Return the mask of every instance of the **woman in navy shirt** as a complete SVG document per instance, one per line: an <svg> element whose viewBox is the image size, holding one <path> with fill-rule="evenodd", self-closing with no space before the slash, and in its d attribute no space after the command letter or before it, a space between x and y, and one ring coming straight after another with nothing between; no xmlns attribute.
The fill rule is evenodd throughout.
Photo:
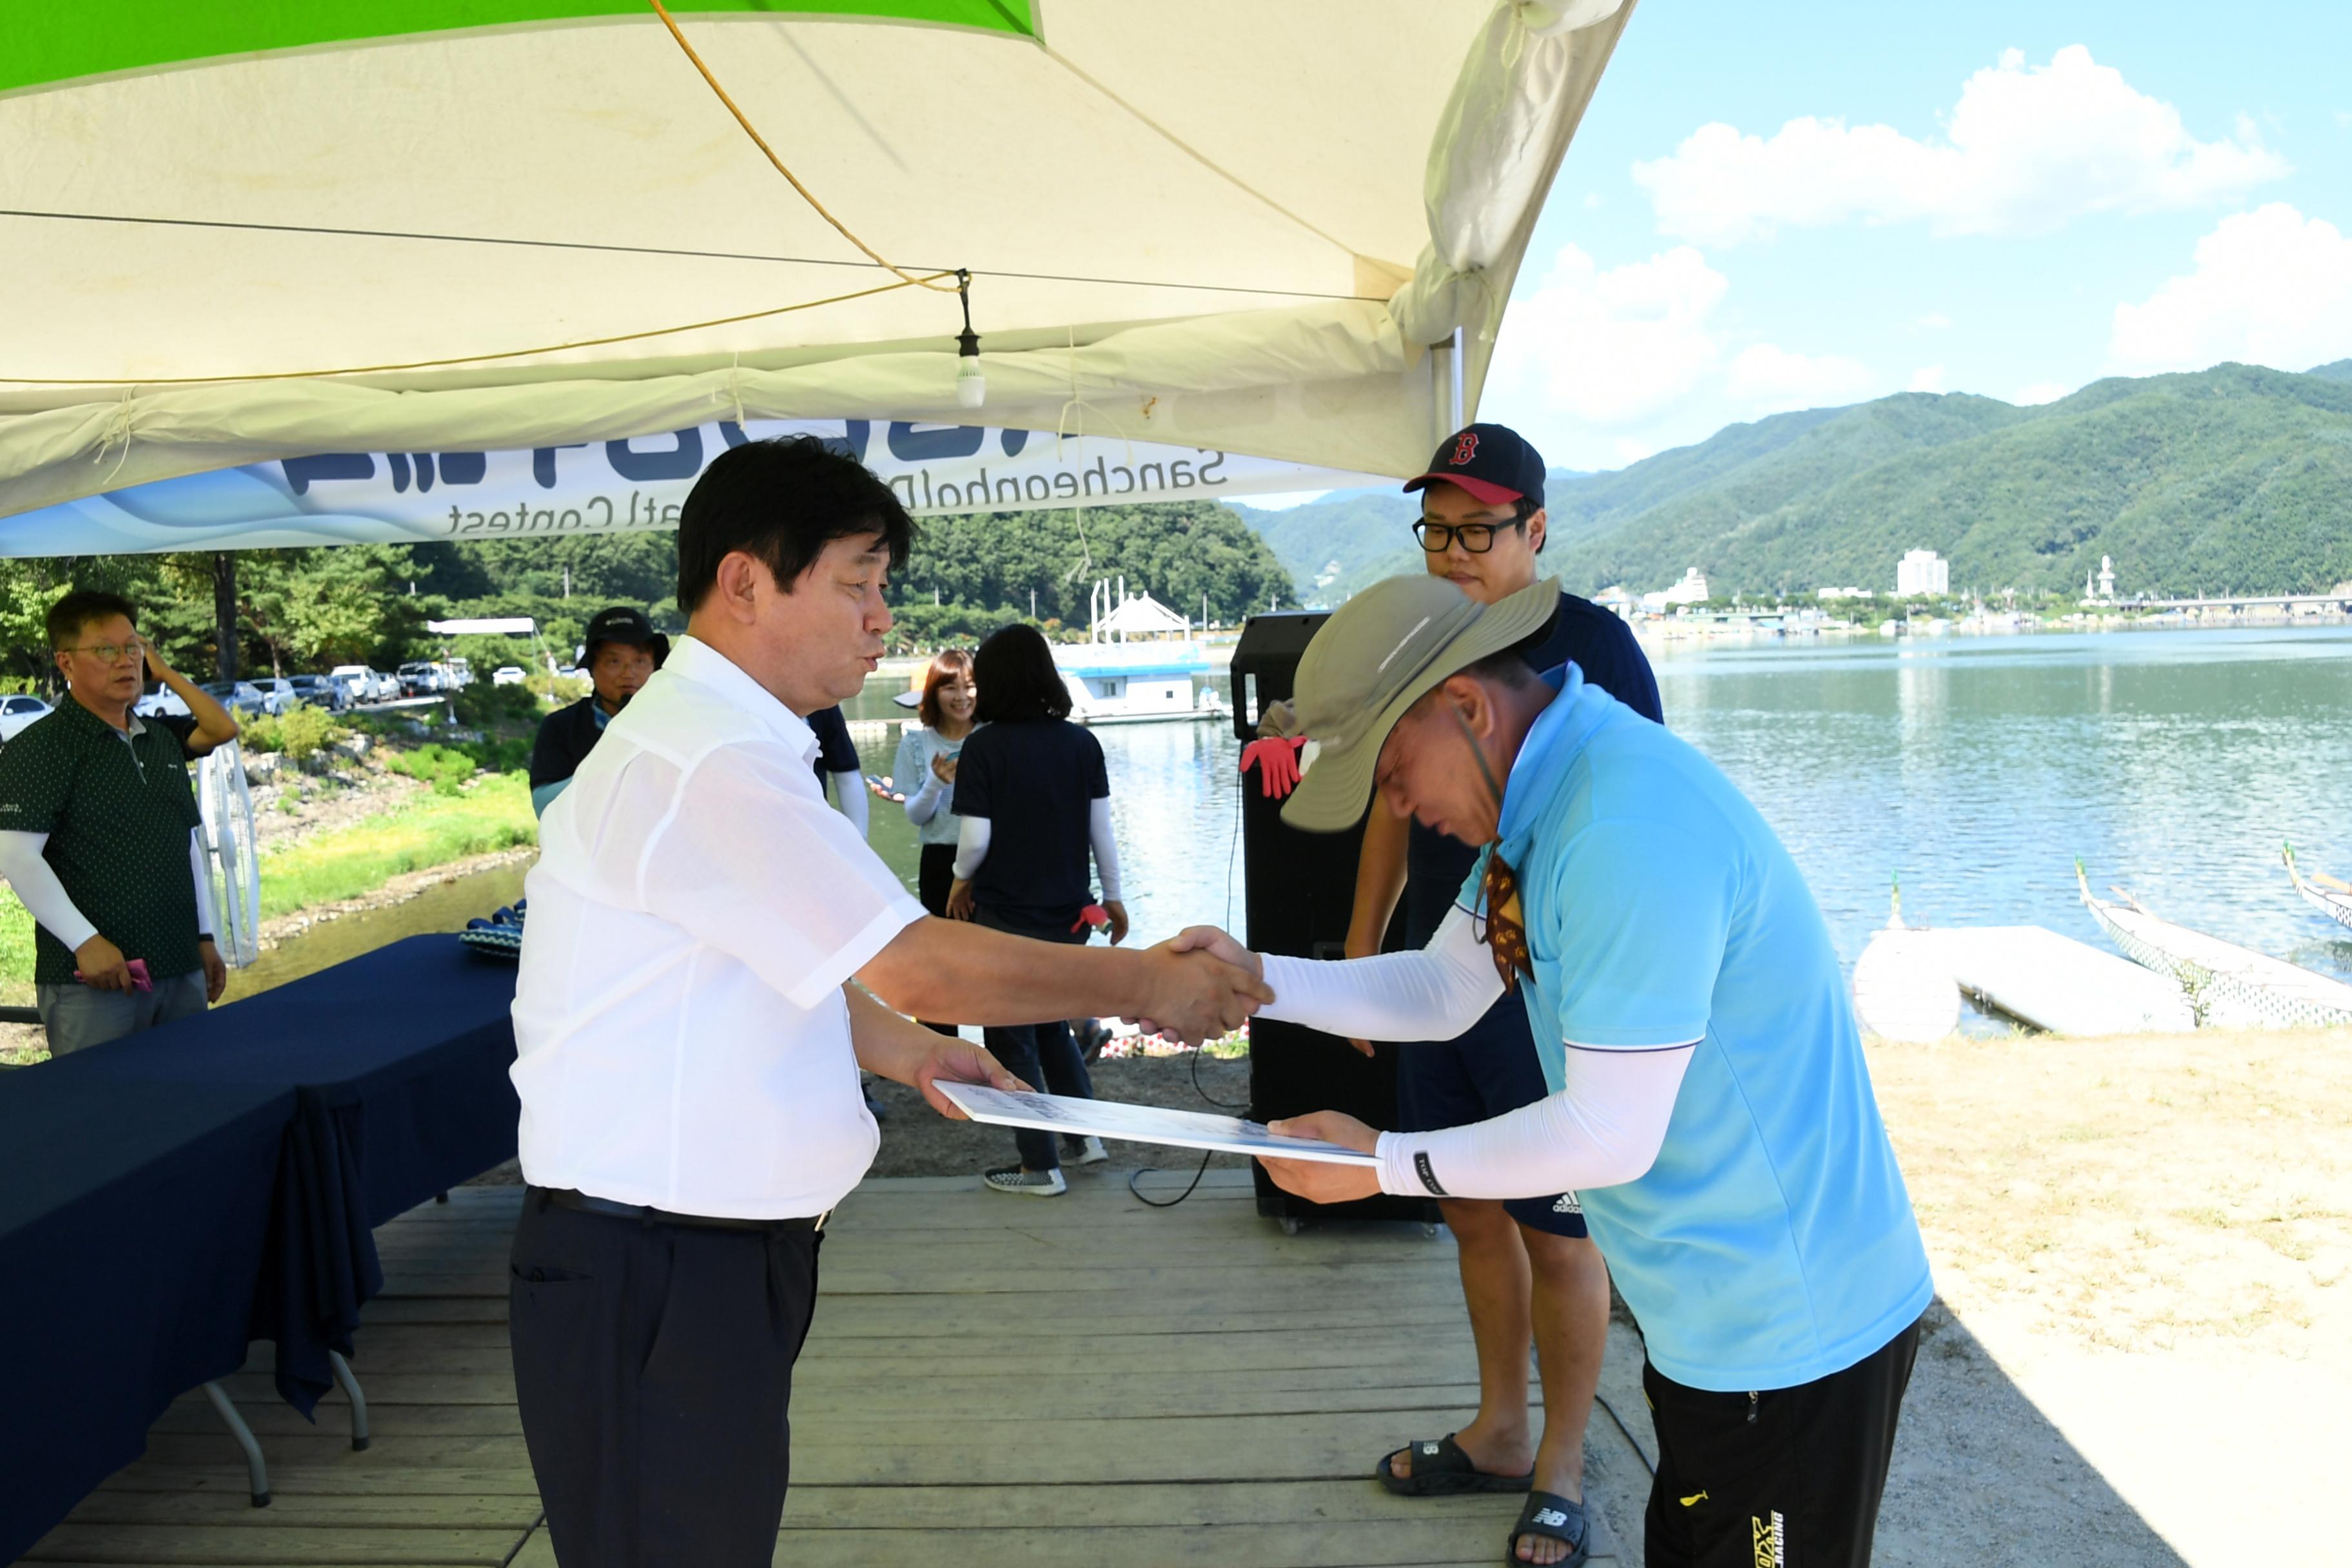
<svg viewBox="0 0 2352 1568"><path fill-rule="evenodd" d="M1033 626L1015 624L983 641L972 658L979 726L962 743L950 809L961 821L948 914L1021 935L1071 944L1087 941L1089 908L1097 903L1087 863L1091 853L1112 942L1122 942L1128 929L1110 824L1108 775L1100 745L1089 731L1067 721L1072 700L1043 636ZM1092 1099L1091 1080L1066 1022L984 1029L986 1047L1011 1072L1055 1094ZM1023 1129L1014 1134L1021 1163L983 1173L992 1189L1013 1194L1055 1196L1066 1190L1053 1134ZM1087 1164L1104 1157L1098 1140L1089 1138L1076 1158Z"/></svg>

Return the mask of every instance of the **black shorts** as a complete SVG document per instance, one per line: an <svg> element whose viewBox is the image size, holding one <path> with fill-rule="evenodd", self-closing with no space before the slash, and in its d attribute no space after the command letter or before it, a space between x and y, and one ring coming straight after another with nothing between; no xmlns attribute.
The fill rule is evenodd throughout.
<svg viewBox="0 0 2352 1568"><path fill-rule="evenodd" d="M1468 1031L1453 1040L1408 1044L1400 1048L1398 1074L1398 1131L1428 1131L1490 1120L1546 1098L1550 1092L1536 1054L1522 994L1516 989L1497 1001ZM1504 1201L1506 1209L1521 1226L1552 1235L1582 1239L1589 1233L1575 1193Z"/></svg>
<svg viewBox="0 0 2352 1568"><path fill-rule="evenodd" d="M1795 1387L1748 1394L1702 1391L1675 1383L1645 1363L1642 1380L1658 1438L1658 1465L1646 1515L1647 1564L1677 1568L1867 1568L1902 1402L1918 1347L1917 1322L1850 1368Z"/></svg>
<svg viewBox="0 0 2352 1568"><path fill-rule="evenodd" d="M954 879L953 868L958 847L951 844L924 844L919 847L918 875L918 898L926 912L934 916L944 916L948 899Z"/></svg>

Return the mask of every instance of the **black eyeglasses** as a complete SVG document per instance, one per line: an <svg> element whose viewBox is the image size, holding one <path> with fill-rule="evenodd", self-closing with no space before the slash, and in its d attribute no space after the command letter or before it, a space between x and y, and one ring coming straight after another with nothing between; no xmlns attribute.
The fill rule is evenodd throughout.
<svg viewBox="0 0 2352 1568"><path fill-rule="evenodd" d="M1458 539L1465 550L1472 553L1485 553L1492 549L1496 533L1502 529L1524 528L1525 519L1516 519L1507 523L1470 523L1453 525L1424 520L1413 524L1413 531L1423 549L1431 553L1444 552Z"/></svg>

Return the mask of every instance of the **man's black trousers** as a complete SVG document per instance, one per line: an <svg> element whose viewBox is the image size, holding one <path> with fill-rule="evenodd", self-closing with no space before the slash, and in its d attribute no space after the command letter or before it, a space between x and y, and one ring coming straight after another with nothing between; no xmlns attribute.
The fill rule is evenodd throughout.
<svg viewBox="0 0 2352 1568"><path fill-rule="evenodd" d="M1645 1362L1642 1376L1658 1442L1658 1466L1645 1520L1647 1568L1867 1568L1902 1403L1919 1342L1916 1322L1881 1349L1847 1369L1805 1384L1754 1394L1706 1392L1675 1383Z"/></svg>
<svg viewBox="0 0 2352 1568"><path fill-rule="evenodd" d="M768 1568L773 1556L788 1481L790 1373L809 1329L816 1292L819 1234L805 1222L755 1230L702 1228L566 1208L528 1191L510 1257L510 1337L520 1417L555 1555L562 1568Z"/></svg>

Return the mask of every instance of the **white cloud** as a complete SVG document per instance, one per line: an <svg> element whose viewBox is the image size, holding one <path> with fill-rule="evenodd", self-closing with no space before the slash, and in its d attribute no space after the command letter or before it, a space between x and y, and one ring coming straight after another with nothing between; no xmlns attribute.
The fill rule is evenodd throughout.
<svg viewBox="0 0 2352 1568"><path fill-rule="evenodd" d="M1883 124L1850 126L1839 120L1806 117L1790 121L1768 140L1719 122L1701 126L1668 157L1634 163L1633 178L1651 194L1662 234L1720 246L1771 233L1777 226L1925 221L1939 234L2042 233L2093 212L2140 213L2189 208L2230 198L2289 172L2285 161L2264 147L2253 121L2242 116L2231 136L2201 142L2188 132L2173 106L2141 93L2078 44L2059 49L2047 66L2029 68L2017 49L1968 79L1940 138L1919 142Z"/></svg>
<svg viewBox="0 0 2352 1568"><path fill-rule="evenodd" d="M2121 302L2116 309L2108 353L2114 368L2131 373L2200 369L2228 359L2298 371L2352 353L2352 240L2326 221L2305 217L2292 205L2275 203L2223 219L2195 248L2191 271L2170 278L2142 303Z"/></svg>
<svg viewBox="0 0 2352 1568"><path fill-rule="evenodd" d="M1949 317L1940 312L1930 312L1918 318L1914 323L1916 328L1927 331L1940 331L1949 329L1952 324Z"/></svg>
<svg viewBox="0 0 2352 1568"><path fill-rule="evenodd" d="M1811 356L1768 343L1757 343L1741 350L1731 361L1725 374L1725 388L1736 403L1763 411L1840 404L1869 395L1877 380L1859 361L1838 355Z"/></svg>
<svg viewBox="0 0 2352 1568"><path fill-rule="evenodd" d="M2012 394L2008 401L2017 406L2031 406L2053 402L2071 394L2075 388L2062 383L2041 382L2028 384Z"/></svg>
<svg viewBox="0 0 2352 1568"><path fill-rule="evenodd" d="M1941 394L1948 390L1947 367L1940 363L1914 369L1906 390L1916 393Z"/></svg>
<svg viewBox="0 0 2352 1568"><path fill-rule="evenodd" d="M1730 283L1693 247L1677 247L1617 268L1602 269L1581 247L1564 246L1536 289L1510 303L1482 400L1482 415L1524 428L1551 462L1579 468L1614 467L1668 447L1703 439L1724 425L1790 409L1851 403L1884 389L1870 368L1846 356L1809 354L1768 342L1744 342L1718 318Z"/></svg>

